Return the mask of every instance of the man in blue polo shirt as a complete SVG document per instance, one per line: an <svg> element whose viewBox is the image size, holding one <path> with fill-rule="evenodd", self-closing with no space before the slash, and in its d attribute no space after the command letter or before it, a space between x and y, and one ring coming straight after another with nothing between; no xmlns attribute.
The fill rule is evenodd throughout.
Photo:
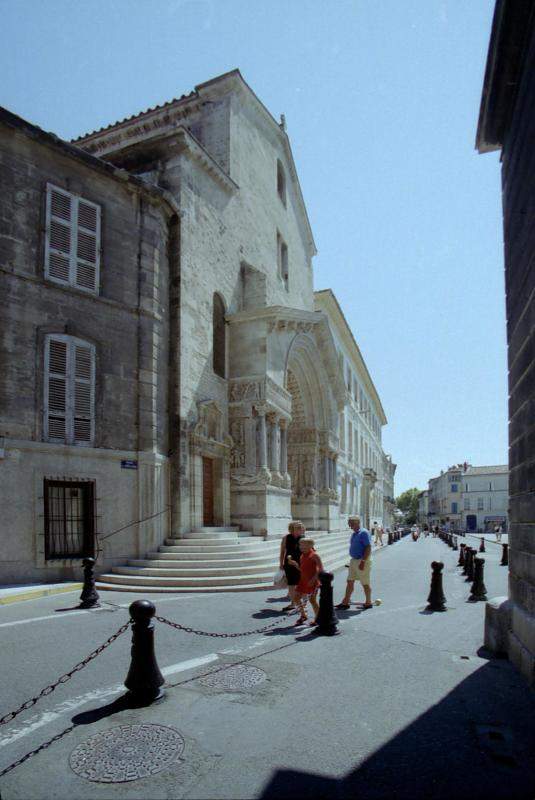
<svg viewBox="0 0 535 800"><path fill-rule="evenodd" d="M351 596L353 592L355 579L361 582L365 595L364 609L372 608L370 577L372 561L371 556L371 537L368 530L360 527L360 517L349 517L348 523L353 532L351 536L349 549L350 561L346 590L343 600L335 607L339 609L349 609Z"/></svg>

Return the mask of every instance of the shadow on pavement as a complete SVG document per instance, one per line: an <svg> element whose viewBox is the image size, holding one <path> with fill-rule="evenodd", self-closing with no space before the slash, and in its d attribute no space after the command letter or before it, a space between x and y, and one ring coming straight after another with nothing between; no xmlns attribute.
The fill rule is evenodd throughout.
<svg viewBox="0 0 535 800"><path fill-rule="evenodd" d="M72 717L71 720L74 726L91 724L119 712L130 709L143 708L149 705L154 706L158 701L149 702L145 701L138 701L130 695L131 694L127 692L107 705L103 706L80 713Z"/></svg>
<svg viewBox="0 0 535 800"><path fill-rule="evenodd" d="M491 660L464 680L440 702L416 719L342 778L338 779L317 773L297 770L277 770L258 800L280 800L302 798L329 800L424 800L532 800L535 796L535 698L507 661ZM326 730L326 748L336 747L336 737ZM363 745L356 740L356 748Z"/></svg>

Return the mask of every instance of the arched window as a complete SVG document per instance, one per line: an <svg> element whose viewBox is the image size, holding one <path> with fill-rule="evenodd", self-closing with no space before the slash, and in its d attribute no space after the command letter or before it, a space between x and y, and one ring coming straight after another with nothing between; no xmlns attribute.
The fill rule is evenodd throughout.
<svg viewBox="0 0 535 800"><path fill-rule="evenodd" d="M280 199L284 206L286 206L286 178L282 164L280 160L277 160L277 191Z"/></svg>
<svg viewBox="0 0 535 800"><path fill-rule="evenodd" d="M225 314L225 307L222 299L219 294L214 293L213 300L213 371L222 378L226 378L226 337Z"/></svg>

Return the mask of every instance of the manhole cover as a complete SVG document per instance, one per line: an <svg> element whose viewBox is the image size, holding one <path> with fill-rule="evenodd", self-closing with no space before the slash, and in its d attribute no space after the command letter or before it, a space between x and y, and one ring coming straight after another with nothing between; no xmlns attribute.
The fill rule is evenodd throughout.
<svg viewBox="0 0 535 800"><path fill-rule="evenodd" d="M198 680L204 685L213 688L231 691L237 691L250 689L266 680L267 676L263 670L252 666L240 665L235 665L223 670L208 675Z"/></svg>
<svg viewBox="0 0 535 800"><path fill-rule="evenodd" d="M170 727L152 724L118 726L92 736L73 750L70 756L70 766L76 774L90 781L110 783L132 781L158 773L176 760L184 750L184 740L176 730Z"/></svg>

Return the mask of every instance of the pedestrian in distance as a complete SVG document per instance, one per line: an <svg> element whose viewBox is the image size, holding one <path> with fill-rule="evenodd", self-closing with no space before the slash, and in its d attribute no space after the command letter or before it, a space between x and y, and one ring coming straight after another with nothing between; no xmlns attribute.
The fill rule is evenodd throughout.
<svg viewBox="0 0 535 800"><path fill-rule="evenodd" d="M293 559L298 565L301 552L298 544L305 534L305 527L301 521L291 521L288 526L288 534L283 537L281 541L279 565L281 570L283 570L286 576L288 587L288 592L290 599L290 604L284 607L282 611L288 612L297 608L296 597L296 588L300 578L300 572L298 567L294 567L289 563L289 559Z"/></svg>
<svg viewBox="0 0 535 800"><path fill-rule="evenodd" d="M376 520L373 524L372 529L372 533L374 536L374 544L377 546L382 545L381 535L380 530L380 528Z"/></svg>
<svg viewBox="0 0 535 800"><path fill-rule="evenodd" d="M314 612L315 624L319 611L319 606L317 600L317 593L320 585L319 574L324 569L321 560L314 548L314 540L303 536L299 541L300 556L299 563L293 557L288 557L288 563L299 572L300 577L295 592L296 607L299 609L300 615L295 625L303 625L307 620L307 605L309 601Z"/></svg>
<svg viewBox="0 0 535 800"><path fill-rule="evenodd" d="M371 537L369 531L360 527L360 517L353 516L348 518L348 523L353 532L351 536L349 549L350 561L345 594L342 602L337 605L337 609L345 610L349 609L355 581L359 581L363 587L365 598L364 609L373 608L370 579L372 563L371 552L372 548ZM375 605L380 605L381 601L376 599Z"/></svg>

